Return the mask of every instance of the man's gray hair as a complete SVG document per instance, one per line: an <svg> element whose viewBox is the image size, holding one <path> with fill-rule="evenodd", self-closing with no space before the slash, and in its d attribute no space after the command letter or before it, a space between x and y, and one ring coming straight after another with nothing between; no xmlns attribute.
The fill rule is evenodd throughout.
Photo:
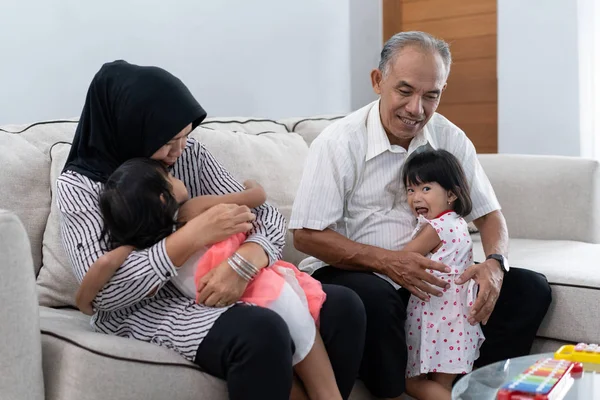
<svg viewBox="0 0 600 400"><path fill-rule="evenodd" d="M389 64L402 49L409 46L416 46L421 48L422 50L437 51L441 57L446 68L446 73L449 74L452 61L451 54L448 43L427 33L419 31L410 31L406 32L401 32L397 33L388 40L382 48L379 69L385 77L389 69Z"/></svg>

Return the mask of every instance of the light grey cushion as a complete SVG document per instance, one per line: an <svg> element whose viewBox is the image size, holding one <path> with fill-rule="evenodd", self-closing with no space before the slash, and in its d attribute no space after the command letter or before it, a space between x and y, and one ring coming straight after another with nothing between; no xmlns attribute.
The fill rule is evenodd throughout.
<svg viewBox="0 0 600 400"><path fill-rule="evenodd" d="M205 119L201 125L203 127L217 130L232 131L247 132L245 133L257 134L269 132L278 133L284 133L288 132L286 125L272 120L261 118L235 117L218 117Z"/></svg>
<svg viewBox="0 0 600 400"><path fill-rule="evenodd" d="M235 178L241 182L248 179L254 179L264 187L268 197L268 202L277 207L288 221L291 214L291 210L301 176L308 149L302 138L294 133L268 133L257 135L222 130L218 131L207 129L201 126L193 131L192 136L205 145L213 155ZM286 245L283 252L283 259L296 265L306 256L293 248L292 234L288 231L286 235Z"/></svg>
<svg viewBox="0 0 600 400"><path fill-rule="evenodd" d="M24 225L30 240L34 268L37 275L42 264L42 238L50 209L50 182L49 175L50 163L49 150L54 143L61 141L71 142L76 126L76 120L65 120L63 121L43 121L32 124L18 125L6 125L0 127L0 161L5 168L0 178L0 207L15 212Z"/></svg>
<svg viewBox="0 0 600 400"><path fill-rule="evenodd" d="M578 342L600 343L600 318L598 318L598 304L600 304L600 275L598 271L600 256L600 244L593 244L580 242L519 239L510 239L509 261L511 266L529 269L544 274L547 278L552 288L552 294L553 300L549 310L538 332L539 336L558 340ZM485 259L483 250L478 236L473 234L474 250L474 259L479 262Z"/></svg>
<svg viewBox="0 0 600 400"><path fill-rule="evenodd" d="M552 339L540 338L539 337L534 340L530 354L551 353L555 352L562 346L566 344L572 344L572 341L561 341Z"/></svg>
<svg viewBox="0 0 600 400"><path fill-rule="evenodd" d="M29 241L25 229L15 214L5 210L0 210L0 245L1 269L2 277L0 281L0 338L2 339L0 353L0 398L8 400L39 400L44 399L44 391L42 369L42 357L38 307L35 289L35 279Z"/></svg>
<svg viewBox="0 0 600 400"><path fill-rule="evenodd" d="M313 140L329 125L339 119L343 118L343 115L323 115L325 116L320 116L304 118L290 118L277 121L285 124L290 132L294 132L303 137L303 138L309 147Z"/></svg>
<svg viewBox="0 0 600 400"><path fill-rule="evenodd" d="M89 325L89 318L78 311L70 310L59 310L41 307L40 313L44 361L44 376L46 384L46 400L99 400L160 399L183 400L224 400L228 398L225 382L201 371L198 367L171 350L132 339L121 338L93 332ZM375 400L358 381L351 396L351 400Z"/></svg>
<svg viewBox="0 0 600 400"><path fill-rule="evenodd" d="M78 311L70 310L59 310L42 307L40 311L44 362L44 373L47 400L98 400L161 399L186 400L227 400L227 394L225 382L200 371L198 367L186 360L174 351L152 344L93 332L89 325L89 318Z"/></svg>
<svg viewBox="0 0 600 400"><path fill-rule="evenodd" d="M31 245L30 252L33 258L33 266L37 274L41 266L42 260L41 248L43 232L50 209L49 184L48 170L49 166L49 161L46 155L20 135L0 131L0 164L4 167L0 177L0 207L14 212L22 222L27 232ZM23 127L1 127L0 129L8 129L12 132L19 132Z"/></svg>
<svg viewBox="0 0 600 400"><path fill-rule="evenodd" d="M44 234L42 251L43 257L43 265L39 272L37 279L39 302L42 306L56 307L69 305L75 307L75 294L79 285L72 271L72 267L61 240L60 227L60 212L56 203L55 195L56 181L63 168L71 148L70 144L58 143L52 147L50 155L52 159L50 171L48 171L51 184L51 209Z"/></svg>
<svg viewBox="0 0 600 400"><path fill-rule="evenodd" d="M511 238L517 238L578 241L594 243L600 243L600 163L597 161L574 157L510 155L496 154L492 155L479 155L479 159L495 191L506 218Z"/></svg>

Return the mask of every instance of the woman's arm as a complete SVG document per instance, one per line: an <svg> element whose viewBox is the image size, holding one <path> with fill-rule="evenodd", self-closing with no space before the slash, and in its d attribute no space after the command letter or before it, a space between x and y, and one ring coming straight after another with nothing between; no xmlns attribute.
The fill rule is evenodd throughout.
<svg viewBox="0 0 600 400"><path fill-rule="evenodd" d="M286 226L285 219L277 209L268 203L265 203L253 209L257 219L253 222L253 226L249 233L246 243L250 242L260 245L268 257L268 265L272 265L281 257L281 253L285 243L285 236ZM201 186L200 195L218 195L229 194L243 191L242 185L234 179L224 167L215 159L205 147L196 142L195 152L200 164L200 178Z"/></svg>

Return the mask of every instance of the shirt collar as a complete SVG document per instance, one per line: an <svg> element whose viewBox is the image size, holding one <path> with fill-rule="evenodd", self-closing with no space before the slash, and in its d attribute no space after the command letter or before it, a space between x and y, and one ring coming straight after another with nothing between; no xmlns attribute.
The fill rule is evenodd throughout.
<svg viewBox="0 0 600 400"><path fill-rule="evenodd" d="M368 161L387 151L398 153L407 152L404 148L400 146L390 144L388 137L382 124L379 109L380 101L378 100L373 103L373 105L367 117L367 149L365 161ZM429 122L423 129L410 143L408 151L410 153L419 147L428 144L433 147L431 137L428 126Z"/></svg>

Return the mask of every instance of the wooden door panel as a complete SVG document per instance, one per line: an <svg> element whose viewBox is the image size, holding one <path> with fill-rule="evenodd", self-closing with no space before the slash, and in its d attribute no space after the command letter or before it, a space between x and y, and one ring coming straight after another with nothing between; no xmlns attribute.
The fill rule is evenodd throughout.
<svg viewBox="0 0 600 400"><path fill-rule="evenodd" d="M468 16L436 20L432 21L424 21L402 22L402 31L410 31L415 30L424 31L448 41L455 39L467 38L475 36L495 35L497 30L496 14L489 13L472 16ZM403 18L407 17L403 13Z"/></svg>
<svg viewBox="0 0 600 400"><path fill-rule="evenodd" d="M384 42L396 32L415 30L425 31L448 42L453 56L453 64L448 82L448 86L442 97L438 111L462 129L473 142L479 153L497 153L497 9L496 0L383 0Z"/></svg>
<svg viewBox="0 0 600 400"><path fill-rule="evenodd" d="M446 19L450 17L460 17L488 13L496 14L496 0L430 0L424 1L403 2L402 7L403 23L418 21L434 20L439 19Z"/></svg>

